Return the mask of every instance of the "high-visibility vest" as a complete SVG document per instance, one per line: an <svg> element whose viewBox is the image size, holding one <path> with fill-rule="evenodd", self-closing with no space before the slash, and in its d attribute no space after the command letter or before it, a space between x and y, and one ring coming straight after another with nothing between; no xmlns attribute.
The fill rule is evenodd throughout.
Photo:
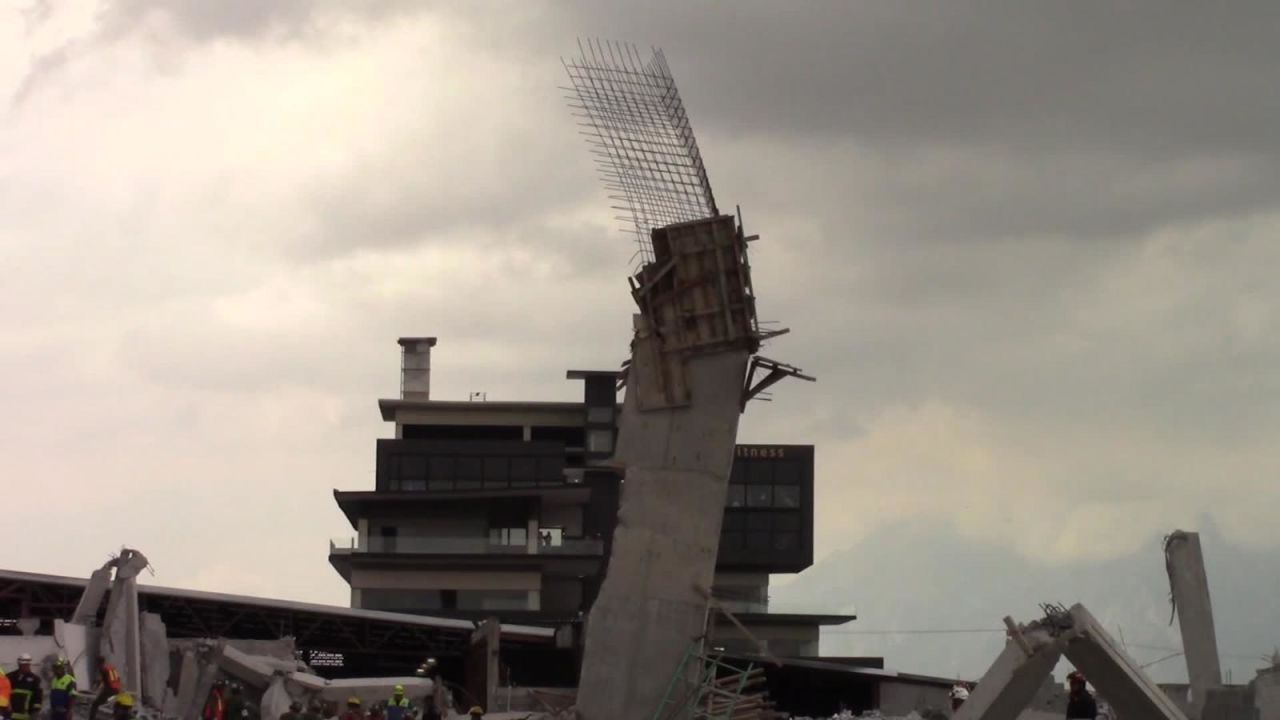
<svg viewBox="0 0 1280 720"><path fill-rule="evenodd" d="M69 673L65 673L60 677L55 677L51 680L49 701L50 709L56 711L70 709L72 700L77 694L76 682L74 676Z"/></svg>
<svg viewBox="0 0 1280 720"><path fill-rule="evenodd" d="M104 662L101 669L101 678L104 686L109 689L114 693L119 693L121 689L121 684L119 675L113 665L108 662Z"/></svg>
<svg viewBox="0 0 1280 720"><path fill-rule="evenodd" d="M4 672L0 669L0 708L8 708L10 705L10 698L12 690L11 684Z"/></svg>
<svg viewBox="0 0 1280 720"><path fill-rule="evenodd" d="M394 696L387 701L385 716L388 720L403 720L407 714L407 710L411 707L411 703L407 696L403 696L397 701Z"/></svg>

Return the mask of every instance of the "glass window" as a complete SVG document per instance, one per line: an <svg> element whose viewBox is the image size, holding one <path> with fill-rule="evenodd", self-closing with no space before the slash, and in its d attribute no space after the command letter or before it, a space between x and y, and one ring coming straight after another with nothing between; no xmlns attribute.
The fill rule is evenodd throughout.
<svg viewBox="0 0 1280 720"><path fill-rule="evenodd" d="M739 512L725 512L723 523L723 528L727 529L740 530L746 528L745 513Z"/></svg>
<svg viewBox="0 0 1280 720"><path fill-rule="evenodd" d="M732 465L730 480L730 484L744 484L746 475L746 464L739 460L735 460Z"/></svg>
<svg viewBox="0 0 1280 720"><path fill-rule="evenodd" d="M744 534L739 531L723 531L721 538L721 551L742 551L744 544Z"/></svg>
<svg viewBox="0 0 1280 720"><path fill-rule="evenodd" d="M745 506L745 487L741 485L729 485L726 503L727 507L737 508Z"/></svg>
<svg viewBox="0 0 1280 720"><path fill-rule="evenodd" d="M745 549L751 551L762 551L770 549L771 545L771 534L767 531L749 530L746 534L746 545Z"/></svg>
<svg viewBox="0 0 1280 720"><path fill-rule="evenodd" d="M587 438L587 451L593 453L611 453L613 450L613 431L610 429L594 429L589 431Z"/></svg>
<svg viewBox="0 0 1280 720"><path fill-rule="evenodd" d="M773 463L770 461L754 461L747 464L747 482L750 484L772 484L772 467Z"/></svg>
<svg viewBox="0 0 1280 720"><path fill-rule="evenodd" d="M751 512L746 514L746 528L749 530L762 530L767 531L772 528L772 517L773 513L767 512Z"/></svg>
<svg viewBox="0 0 1280 720"><path fill-rule="evenodd" d="M481 458L477 457L459 456L456 460L456 489L478 489L482 486L483 466Z"/></svg>
<svg viewBox="0 0 1280 720"><path fill-rule="evenodd" d="M773 513L772 526L775 531L788 531L795 532L799 530L800 524L800 517L798 513L792 513Z"/></svg>
<svg viewBox="0 0 1280 720"><path fill-rule="evenodd" d="M498 488L507 487L509 483L509 473L508 457L502 456L490 456L483 459L484 484L486 488Z"/></svg>
<svg viewBox="0 0 1280 720"><path fill-rule="evenodd" d="M451 481L455 478L454 465L454 458L450 456L433 456L429 458L429 470L431 481Z"/></svg>
<svg viewBox="0 0 1280 720"><path fill-rule="evenodd" d="M602 406L598 407L589 407L587 413L587 422L591 424L597 424L612 423L614 416L614 408L610 406Z"/></svg>
<svg viewBox="0 0 1280 720"><path fill-rule="evenodd" d="M534 457L518 456L510 458L510 473L512 485L517 486L527 486L531 485L536 481L537 473L537 463Z"/></svg>
<svg viewBox="0 0 1280 720"><path fill-rule="evenodd" d="M442 478L433 477L428 482L428 489L435 491L446 491L454 489L454 484L452 478L446 476Z"/></svg>
<svg viewBox="0 0 1280 720"><path fill-rule="evenodd" d="M406 479L425 480L427 469L426 458L419 455L405 455L400 457L399 467L401 478Z"/></svg>
<svg viewBox="0 0 1280 720"><path fill-rule="evenodd" d="M770 485L745 485L747 504L748 507L770 507L773 502L773 487Z"/></svg>
<svg viewBox="0 0 1280 720"><path fill-rule="evenodd" d="M785 485L774 486L774 503L776 507L785 508L800 508L800 490L799 486Z"/></svg>
<svg viewBox="0 0 1280 720"><path fill-rule="evenodd" d="M547 485L556 484L564 484L564 479L561 464L556 458L550 457L542 457L538 459L538 470L537 479L539 484Z"/></svg>
<svg viewBox="0 0 1280 720"><path fill-rule="evenodd" d="M404 491L421 491L426 489L427 485L427 481L423 478L413 478L405 477L401 479L399 486L399 490Z"/></svg>
<svg viewBox="0 0 1280 720"><path fill-rule="evenodd" d="M793 461L777 461L774 468L773 482L776 484L795 485L800 485L800 463Z"/></svg>
<svg viewBox="0 0 1280 720"><path fill-rule="evenodd" d="M773 534L773 550L786 551L797 549L798 545L798 533L787 531L780 532L776 531Z"/></svg>
<svg viewBox="0 0 1280 720"><path fill-rule="evenodd" d="M489 532L489 541L491 545L504 546L514 546L519 547L526 546L528 534L527 528L521 527L515 527L511 528L491 528Z"/></svg>

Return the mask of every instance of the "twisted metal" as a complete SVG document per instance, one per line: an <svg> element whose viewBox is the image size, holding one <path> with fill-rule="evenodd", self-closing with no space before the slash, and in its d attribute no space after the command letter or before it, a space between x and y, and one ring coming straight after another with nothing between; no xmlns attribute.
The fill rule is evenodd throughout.
<svg viewBox="0 0 1280 720"><path fill-rule="evenodd" d="M616 217L624 224L623 230L635 235L640 265L654 260L650 232L655 228L719 215L702 159L687 115L663 52L656 48L647 63L632 44L579 40L579 57L561 60L571 83L569 103L588 143L610 200L619 204L610 207L625 214Z"/></svg>

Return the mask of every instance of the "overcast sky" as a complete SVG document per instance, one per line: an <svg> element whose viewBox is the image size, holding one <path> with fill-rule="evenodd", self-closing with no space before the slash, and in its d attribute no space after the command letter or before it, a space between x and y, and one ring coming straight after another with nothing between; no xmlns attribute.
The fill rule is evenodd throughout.
<svg viewBox="0 0 1280 720"><path fill-rule="evenodd" d="M436 335L435 398L575 399L565 368L615 367L628 350L630 241L618 229L563 99L561 58L585 35L662 46L678 79L720 204L743 206L763 316L794 329L766 352L818 375L817 385L787 384L747 413L742 440L817 445L819 554L841 549L903 518L925 518L1051 564L1129 552L1161 531L1212 518L1233 543L1279 547L1280 308L1280 102L1280 3L995 2L467 3L220 0L32 1L0 13L0 456L6 522L0 567L83 576L123 543L143 549L162 584L345 604L346 587L327 563L328 538L352 534L330 492L373 488L374 438L389 436L374 401L398 391L398 335Z"/></svg>

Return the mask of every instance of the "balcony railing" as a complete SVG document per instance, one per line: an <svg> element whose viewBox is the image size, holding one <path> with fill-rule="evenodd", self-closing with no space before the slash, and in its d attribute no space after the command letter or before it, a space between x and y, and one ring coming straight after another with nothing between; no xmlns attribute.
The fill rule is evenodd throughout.
<svg viewBox="0 0 1280 720"><path fill-rule="evenodd" d="M579 538L562 538L558 544L516 545L494 543L483 537L392 537L369 537L363 545L359 543L358 538L338 538L330 541L330 555L377 553L397 554L530 555L579 555L596 556L603 555L603 541L599 539Z"/></svg>

